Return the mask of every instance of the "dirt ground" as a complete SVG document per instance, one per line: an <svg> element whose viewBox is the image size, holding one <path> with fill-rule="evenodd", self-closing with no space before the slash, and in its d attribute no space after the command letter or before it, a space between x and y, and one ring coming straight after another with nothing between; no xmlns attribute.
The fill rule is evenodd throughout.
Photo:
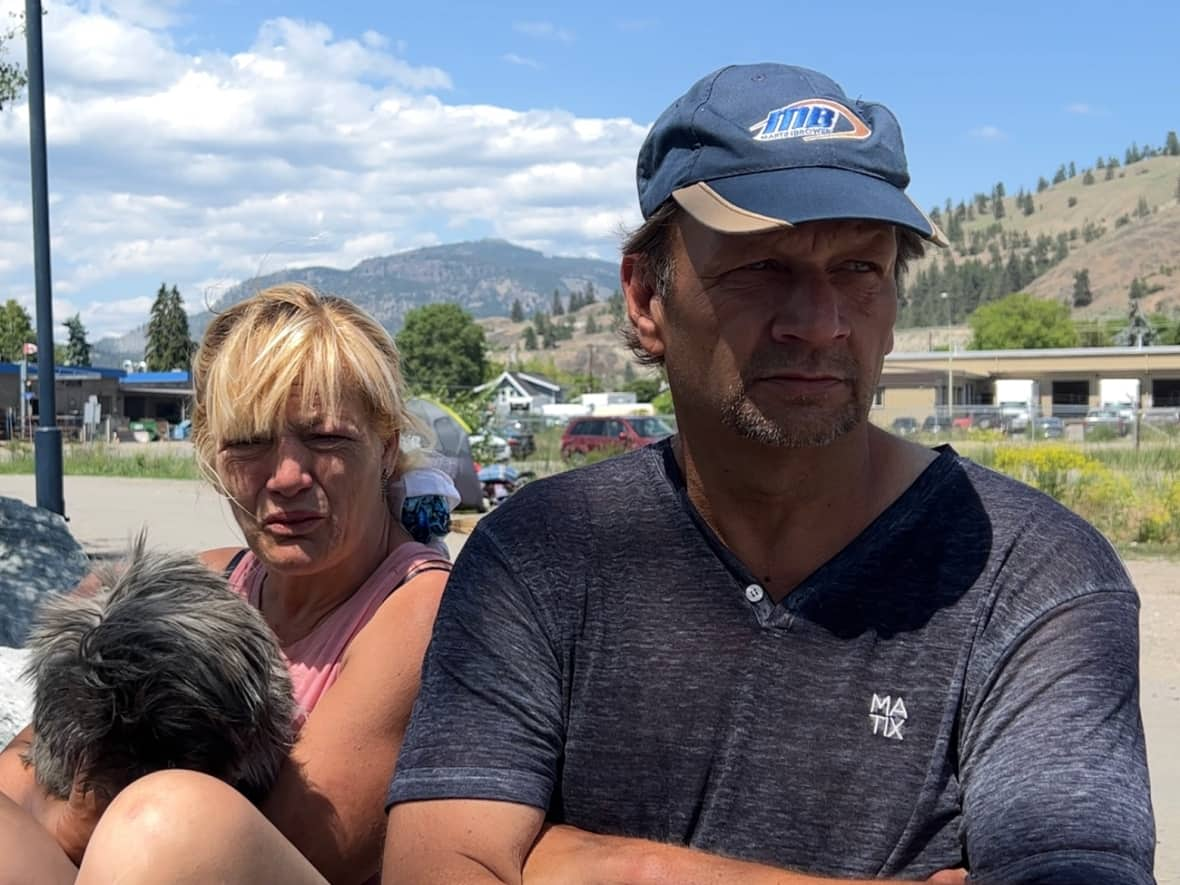
<svg viewBox="0 0 1180 885"><path fill-rule="evenodd" d="M1127 563L1141 597L1141 654L1142 708L1147 740L1157 826L1156 876L1160 885L1180 885L1180 755L1175 750L1180 729L1180 562L1145 558ZM115 556L125 547L130 536L146 524L150 540L159 546L193 550L241 544L240 534L224 501L213 489L197 481L137 480L96 477L66 477L64 498L72 532L92 556ZM35 486L32 476L0 476L0 495L35 502ZM447 539L453 553L457 553L466 536L454 533Z"/></svg>

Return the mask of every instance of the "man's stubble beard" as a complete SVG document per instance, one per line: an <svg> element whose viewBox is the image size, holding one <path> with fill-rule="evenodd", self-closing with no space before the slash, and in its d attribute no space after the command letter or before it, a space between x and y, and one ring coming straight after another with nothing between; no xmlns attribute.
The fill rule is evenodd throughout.
<svg viewBox="0 0 1180 885"><path fill-rule="evenodd" d="M780 355L761 354L754 357L746 368L746 375L757 379L759 374L777 369L820 370L835 371L851 389L852 397L835 405L826 405L823 397L794 397L783 407L784 417L777 420L765 414L749 395L750 382L743 378L722 393L720 416L723 424L743 438L762 445L779 448L805 448L826 446L836 441L867 420L871 405L871 391L865 391L859 364L848 354L835 359L784 362Z"/></svg>

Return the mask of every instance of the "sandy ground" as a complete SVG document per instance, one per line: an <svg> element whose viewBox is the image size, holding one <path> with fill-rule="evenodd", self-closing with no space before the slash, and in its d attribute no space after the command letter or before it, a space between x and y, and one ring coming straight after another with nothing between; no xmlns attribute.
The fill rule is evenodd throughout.
<svg viewBox="0 0 1180 885"><path fill-rule="evenodd" d="M1180 755L1173 751L1180 733L1180 627L1180 563L1161 560L1130 560L1128 565L1142 598L1141 639L1142 708L1147 737L1158 838L1156 873L1159 885L1180 885ZM64 493L71 530L92 556L115 556L140 527L148 527L150 541L164 547L195 550L240 544L242 540L226 504L214 490L200 482L121 479L93 477L66 477ZM35 502L35 484L32 476L0 476L0 495ZM466 536L453 533L447 540L453 552L457 552Z"/></svg>

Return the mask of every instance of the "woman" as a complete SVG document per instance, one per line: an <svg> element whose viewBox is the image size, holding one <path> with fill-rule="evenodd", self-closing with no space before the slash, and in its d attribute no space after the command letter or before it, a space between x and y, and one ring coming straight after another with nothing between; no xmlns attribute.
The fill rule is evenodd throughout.
<svg viewBox="0 0 1180 885"><path fill-rule="evenodd" d="M398 441L413 422L405 408L397 352L387 332L363 311L343 299L318 295L304 286L286 285L264 291L222 313L210 324L194 362L193 441L202 469L229 500L248 547L206 551L201 558L210 568L227 573L233 586L259 609L284 651L303 718L295 746L272 791L256 808L222 782L188 771L157 772L138 780L115 797L99 821L79 870L77 882L363 882L377 875L384 831L383 799L417 690L423 655L450 564L443 555L415 540L391 511L390 490L410 467Z"/></svg>

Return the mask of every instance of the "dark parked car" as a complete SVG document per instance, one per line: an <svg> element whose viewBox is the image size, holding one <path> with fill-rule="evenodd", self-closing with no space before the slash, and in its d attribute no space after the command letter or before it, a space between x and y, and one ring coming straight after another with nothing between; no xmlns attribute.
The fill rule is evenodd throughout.
<svg viewBox="0 0 1180 885"><path fill-rule="evenodd" d="M596 417L586 416L572 419L563 434L561 442L561 456L575 462L584 459L586 454L599 449L616 447L622 450L628 450L649 444L673 434L672 428L659 417L609 416Z"/></svg>
<svg viewBox="0 0 1180 885"><path fill-rule="evenodd" d="M922 429L923 433L931 434L948 433L951 429L951 424L950 419L945 416L928 415L923 422Z"/></svg>
<svg viewBox="0 0 1180 885"><path fill-rule="evenodd" d="M1065 423L1060 417L1044 416L1034 420L1033 425L1033 437L1043 439L1060 439L1065 437Z"/></svg>
<svg viewBox="0 0 1180 885"><path fill-rule="evenodd" d="M512 457L518 459L527 458L535 452L536 448L534 435L518 422L493 430L494 434L503 438L507 441Z"/></svg>
<svg viewBox="0 0 1180 885"><path fill-rule="evenodd" d="M915 434L919 431L919 426L916 418L907 416L895 418L891 425L892 432L898 435L906 436Z"/></svg>

